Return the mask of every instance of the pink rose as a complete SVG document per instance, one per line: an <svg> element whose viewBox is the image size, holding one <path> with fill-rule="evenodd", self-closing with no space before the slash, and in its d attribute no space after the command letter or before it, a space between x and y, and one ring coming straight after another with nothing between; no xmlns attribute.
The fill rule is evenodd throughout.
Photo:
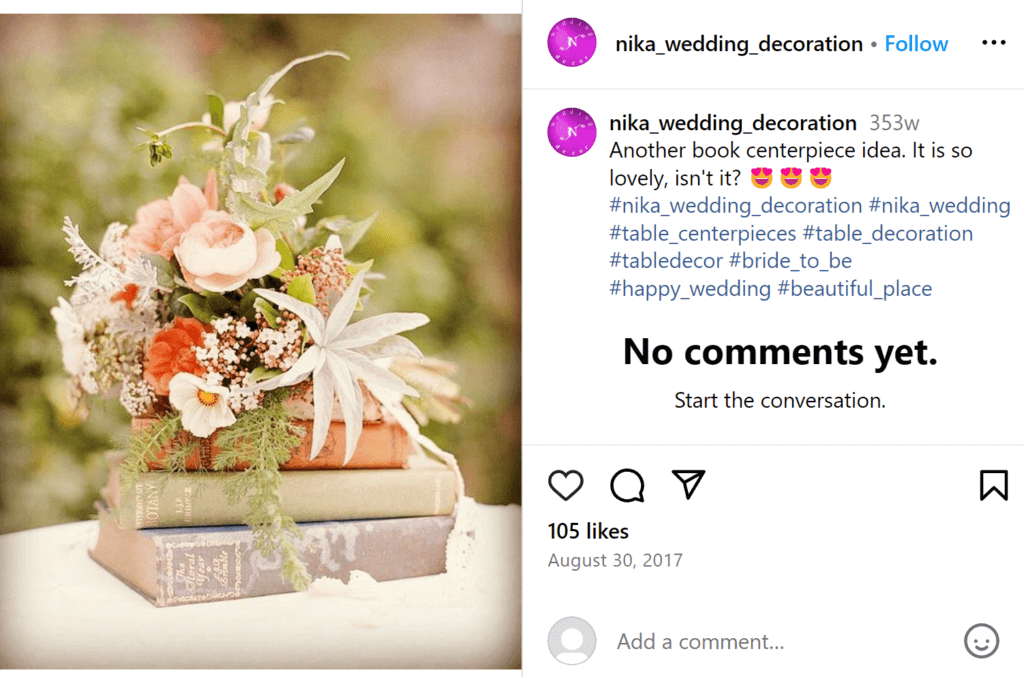
<svg viewBox="0 0 1024 677"><path fill-rule="evenodd" d="M244 285L247 280L261 277L268 274L281 264L281 255L276 249L275 237L268 229L262 229L254 232L249 226L233 221L231 215L222 211L206 211L198 222L193 225L182 235L174 251L188 285L193 289L220 292L232 291Z"/></svg>
<svg viewBox="0 0 1024 677"><path fill-rule="evenodd" d="M125 244L125 252L134 257L146 254L158 253L169 261L181 235L200 219L207 209L217 210L216 175L212 170L208 176L205 188L202 192L184 177L179 178L179 184L169 198L154 201L139 208L136 214L136 223L129 228Z"/></svg>

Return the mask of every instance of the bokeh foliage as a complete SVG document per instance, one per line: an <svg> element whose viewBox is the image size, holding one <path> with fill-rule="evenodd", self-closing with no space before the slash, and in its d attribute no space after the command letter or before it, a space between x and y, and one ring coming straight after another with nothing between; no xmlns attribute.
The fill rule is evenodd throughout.
<svg viewBox="0 0 1024 677"><path fill-rule="evenodd" d="M205 172L198 154L206 133L192 131L171 138L176 157L151 169L146 152L133 149L145 138L135 127L159 129L200 117L210 90L238 100L291 58L326 49L342 49L352 62L330 60L300 66L274 89L288 104L275 107L268 129L273 135L305 123L317 130L317 139L288 165L288 182L302 187L344 156L346 167L313 216L344 214L357 220L379 211L378 221L352 254L355 260L375 259L374 269L387 275L371 299L370 312L421 311L433 318L431 324L409 335L426 352L460 364L458 379L474 404L458 426L430 425L425 432L460 459L470 495L487 503L519 502L520 490L519 17L412 16L38 17L5 17L0 30L0 364L4 378L0 391L0 532L87 518L105 474L102 454L126 433L128 417L115 402L95 400L87 420L68 405L59 349L49 309L70 292L61 282L77 271L59 231L63 215L70 215L94 245L112 220L132 224L137 206L169 195L180 174L201 185Z"/></svg>

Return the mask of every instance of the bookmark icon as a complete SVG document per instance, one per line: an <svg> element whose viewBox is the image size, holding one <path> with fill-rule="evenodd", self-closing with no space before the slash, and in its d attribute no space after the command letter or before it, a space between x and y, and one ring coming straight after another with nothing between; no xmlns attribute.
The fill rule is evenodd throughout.
<svg viewBox="0 0 1024 677"><path fill-rule="evenodd" d="M983 501L993 493L1001 497L1004 501L1008 501L1008 470L980 470L980 500Z"/></svg>

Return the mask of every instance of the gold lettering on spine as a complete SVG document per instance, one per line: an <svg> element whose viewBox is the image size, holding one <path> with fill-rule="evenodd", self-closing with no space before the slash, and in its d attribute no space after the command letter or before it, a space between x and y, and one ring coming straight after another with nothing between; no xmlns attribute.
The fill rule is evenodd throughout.
<svg viewBox="0 0 1024 677"><path fill-rule="evenodd" d="M165 604L170 605L238 598L241 596L242 575L241 568L241 542L236 540L200 540L192 542L163 543L163 555L165 559L166 587ZM200 592L199 587L210 580L211 576L222 588L216 592ZM233 569L230 562L232 555L234 559Z"/></svg>
<svg viewBox="0 0 1024 677"><path fill-rule="evenodd" d="M140 529L143 525L144 519L143 503L144 503L142 491L142 483L137 482L134 487L135 491L135 527Z"/></svg>
<svg viewBox="0 0 1024 677"><path fill-rule="evenodd" d="M145 510L144 525L147 527L154 527L158 525L159 521L159 488L155 483L145 482Z"/></svg>
<svg viewBox="0 0 1024 677"><path fill-rule="evenodd" d="M213 578L224 588L227 588L229 584L228 555L228 550L221 550L220 554L211 561L212 573Z"/></svg>

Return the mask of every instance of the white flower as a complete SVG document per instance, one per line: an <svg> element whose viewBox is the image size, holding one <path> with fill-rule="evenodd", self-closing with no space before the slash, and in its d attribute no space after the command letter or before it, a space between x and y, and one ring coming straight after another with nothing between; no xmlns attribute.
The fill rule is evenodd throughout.
<svg viewBox="0 0 1024 677"><path fill-rule="evenodd" d="M231 316L225 316L214 320L210 323L218 334L227 332L231 326L235 321Z"/></svg>
<svg viewBox="0 0 1024 677"><path fill-rule="evenodd" d="M260 101L258 107L250 113L250 123L252 131L257 131L267 124L271 108L278 101L272 96L268 96ZM223 116L224 131L230 130L233 125L239 121L243 101L228 101L224 103ZM210 113L204 113L201 119L206 124L212 124L212 119Z"/></svg>
<svg viewBox="0 0 1024 677"><path fill-rule="evenodd" d="M88 348L84 340L84 328L80 322L72 306L63 298L58 298L58 307L51 309L51 314L55 320L57 335L61 344L63 365L68 374L74 377L82 377L84 369L86 355Z"/></svg>
<svg viewBox="0 0 1024 677"><path fill-rule="evenodd" d="M395 335L426 324L430 320L421 313L387 313L348 324L357 303L365 272L359 271L328 317L315 306L281 293L263 289L255 289L257 294L298 316L305 324L313 343L285 373L258 384L258 388L268 390L296 384L313 374L314 420L311 459L316 457L326 440L335 398L340 402L346 428L346 443L345 464L350 460L362 431L363 401L359 381L364 381L367 385L416 397L418 393L397 376L373 363L373 359L401 354L423 356L410 340Z"/></svg>
<svg viewBox="0 0 1024 677"><path fill-rule="evenodd" d="M169 398L172 405L182 413L182 426L195 436L207 438L216 430L234 424L236 419L228 404L229 392L227 388L210 384L201 378L190 373L180 372L172 378L169 384Z"/></svg>

